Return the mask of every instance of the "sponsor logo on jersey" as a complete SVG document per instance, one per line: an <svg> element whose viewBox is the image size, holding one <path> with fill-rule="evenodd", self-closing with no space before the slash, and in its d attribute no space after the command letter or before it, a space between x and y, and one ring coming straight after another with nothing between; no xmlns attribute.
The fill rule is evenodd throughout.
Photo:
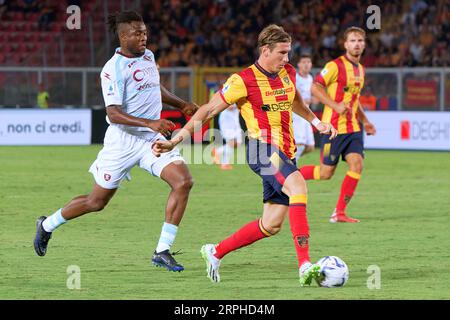
<svg viewBox="0 0 450 320"><path fill-rule="evenodd" d="M265 92L265 96L272 96L285 95L293 91L293 87L288 87L290 88L284 88L276 89L271 91L267 91Z"/></svg>
<svg viewBox="0 0 450 320"><path fill-rule="evenodd" d="M144 72L142 70L138 69L133 72L133 79L137 82L139 82L143 80L144 76Z"/></svg>
<svg viewBox="0 0 450 320"><path fill-rule="evenodd" d="M283 102L281 102L269 104L265 104L261 106L261 108L262 110L267 112L272 111L286 111L291 110L291 106L292 106L291 102L287 101Z"/></svg>
<svg viewBox="0 0 450 320"><path fill-rule="evenodd" d="M141 70L142 69L138 69L134 71L132 76L135 81L138 82L142 81L143 80L145 76L153 76L157 74L158 72L156 68L152 65L151 67L148 67Z"/></svg>

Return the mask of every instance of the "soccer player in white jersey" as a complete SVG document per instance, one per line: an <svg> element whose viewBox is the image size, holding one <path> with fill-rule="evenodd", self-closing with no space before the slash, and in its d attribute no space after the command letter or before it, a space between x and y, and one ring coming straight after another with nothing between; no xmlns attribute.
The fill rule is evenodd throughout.
<svg viewBox="0 0 450 320"><path fill-rule="evenodd" d="M299 157L305 154L314 151L315 143L312 127L310 123L301 117L294 113L293 114L293 122L294 138L296 142L297 151L295 156L298 164ZM311 56L302 54L297 65L298 69L296 76L296 86L301 95L306 106L310 106L312 98L311 93L311 86L313 81L313 77L310 73L312 66L312 61Z"/></svg>
<svg viewBox="0 0 450 320"><path fill-rule="evenodd" d="M232 165L230 164L230 160L233 156L233 150L242 144L242 130L239 121L239 111L237 108L236 104L232 104L232 105L219 114L219 127L222 138L225 140L225 144L217 149L213 149L214 158L216 163L220 165L222 170L228 170L232 169Z"/></svg>
<svg viewBox="0 0 450 320"><path fill-rule="evenodd" d="M125 11L109 16L108 23L112 31L118 33L120 45L113 56L105 65L100 75L109 126L105 135L103 148L89 170L94 175L95 183L90 194L76 197L49 217L41 216L37 221L37 231L34 243L36 253L40 256L44 256L53 231L67 221L88 213L102 210L114 195L123 178L130 179L130 171L134 166L138 166L153 175L160 178L169 184L171 188L167 203L164 222L159 242L152 257L152 264L164 267L170 271L181 271L185 268L175 260L169 250L173 244L179 224L184 214L193 180L185 163L177 149L158 158L152 154L151 146L157 140L161 140L175 127L171 121L160 118L163 102L180 109L186 115L193 115L199 107L195 104L186 102L171 93L162 86L153 53L146 48L147 30L141 16L133 11Z"/></svg>

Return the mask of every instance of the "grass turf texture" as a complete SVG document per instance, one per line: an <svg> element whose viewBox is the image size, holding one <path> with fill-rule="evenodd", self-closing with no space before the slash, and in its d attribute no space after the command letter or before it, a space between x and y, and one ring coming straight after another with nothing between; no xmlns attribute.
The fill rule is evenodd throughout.
<svg viewBox="0 0 450 320"><path fill-rule="evenodd" d="M262 189L260 179L245 165L236 165L232 171L222 171L212 165L189 165L195 181L189 204L177 236L173 249L182 249L184 254L176 257L187 269L181 273L170 273L149 263L158 240L164 216L164 209L169 189L165 183L136 168L132 170L133 181L125 182L104 212L89 214L68 223L55 231L46 256L41 258L35 254L32 243L35 233L35 219L41 215L49 215L77 195L89 193L94 182L87 170L102 146L79 147L0 147L1 174L0 195L0 273L0 299L450 299L450 231L450 153L367 151L364 171L354 198L349 206L349 214L362 220L361 224L329 224L328 219L335 205L347 166L341 162L334 178L330 181L308 182L309 195L308 212L311 234L310 251L313 262L326 255L338 255L349 265L350 278L345 287L336 289L319 288L315 285L304 288L299 287L295 251L287 219L281 232L273 238L265 239L225 257L222 263L220 284L213 284L206 277L204 262L199 252L202 244L215 243L234 232L244 224L259 217L262 209ZM79 266L81 271L81 290L70 290L65 286L69 275L65 272L70 265ZM373 264L381 269L381 289L369 290L367 270ZM302 164L318 163L319 155L317 151L301 159Z"/></svg>

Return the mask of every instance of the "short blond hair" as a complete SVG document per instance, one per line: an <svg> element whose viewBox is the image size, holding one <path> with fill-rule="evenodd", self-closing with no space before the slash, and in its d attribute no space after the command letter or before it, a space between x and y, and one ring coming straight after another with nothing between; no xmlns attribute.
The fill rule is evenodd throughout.
<svg viewBox="0 0 450 320"><path fill-rule="evenodd" d="M292 41L291 36L280 26L272 24L263 29L258 36L258 51L261 52L261 47L268 45L269 49L273 50L277 43L284 43Z"/></svg>
<svg viewBox="0 0 450 320"><path fill-rule="evenodd" d="M366 34L365 30L359 27L358 27L353 26L346 29L343 36L345 42L346 40L347 42L347 38L350 33L357 33L363 36L364 40L366 38Z"/></svg>

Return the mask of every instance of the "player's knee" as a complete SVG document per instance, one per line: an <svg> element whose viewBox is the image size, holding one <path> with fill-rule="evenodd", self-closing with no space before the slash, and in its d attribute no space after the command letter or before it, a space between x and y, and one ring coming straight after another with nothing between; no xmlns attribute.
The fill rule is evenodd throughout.
<svg viewBox="0 0 450 320"><path fill-rule="evenodd" d="M192 188L194 184L192 177L184 177L178 181L174 186L173 189L178 190L184 191L185 192L189 192Z"/></svg>
<svg viewBox="0 0 450 320"><path fill-rule="evenodd" d="M267 231L271 234L269 235L273 236L280 232L282 227L282 224L272 224L268 226L267 227Z"/></svg>
<svg viewBox="0 0 450 320"><path fill-rule="evenodd" d="M350 171L360 174L362 173L363 169L363 163L361 162L359 162L354 164L350 167Z"/></svg>
<svg viewBox="0 0 450 320"><path fill-rule="evenodd" d="M327 180L331 179L334 174L334 172L328 171L323 171L325 172L320 172L320 179L323 180Z"/></svg>

